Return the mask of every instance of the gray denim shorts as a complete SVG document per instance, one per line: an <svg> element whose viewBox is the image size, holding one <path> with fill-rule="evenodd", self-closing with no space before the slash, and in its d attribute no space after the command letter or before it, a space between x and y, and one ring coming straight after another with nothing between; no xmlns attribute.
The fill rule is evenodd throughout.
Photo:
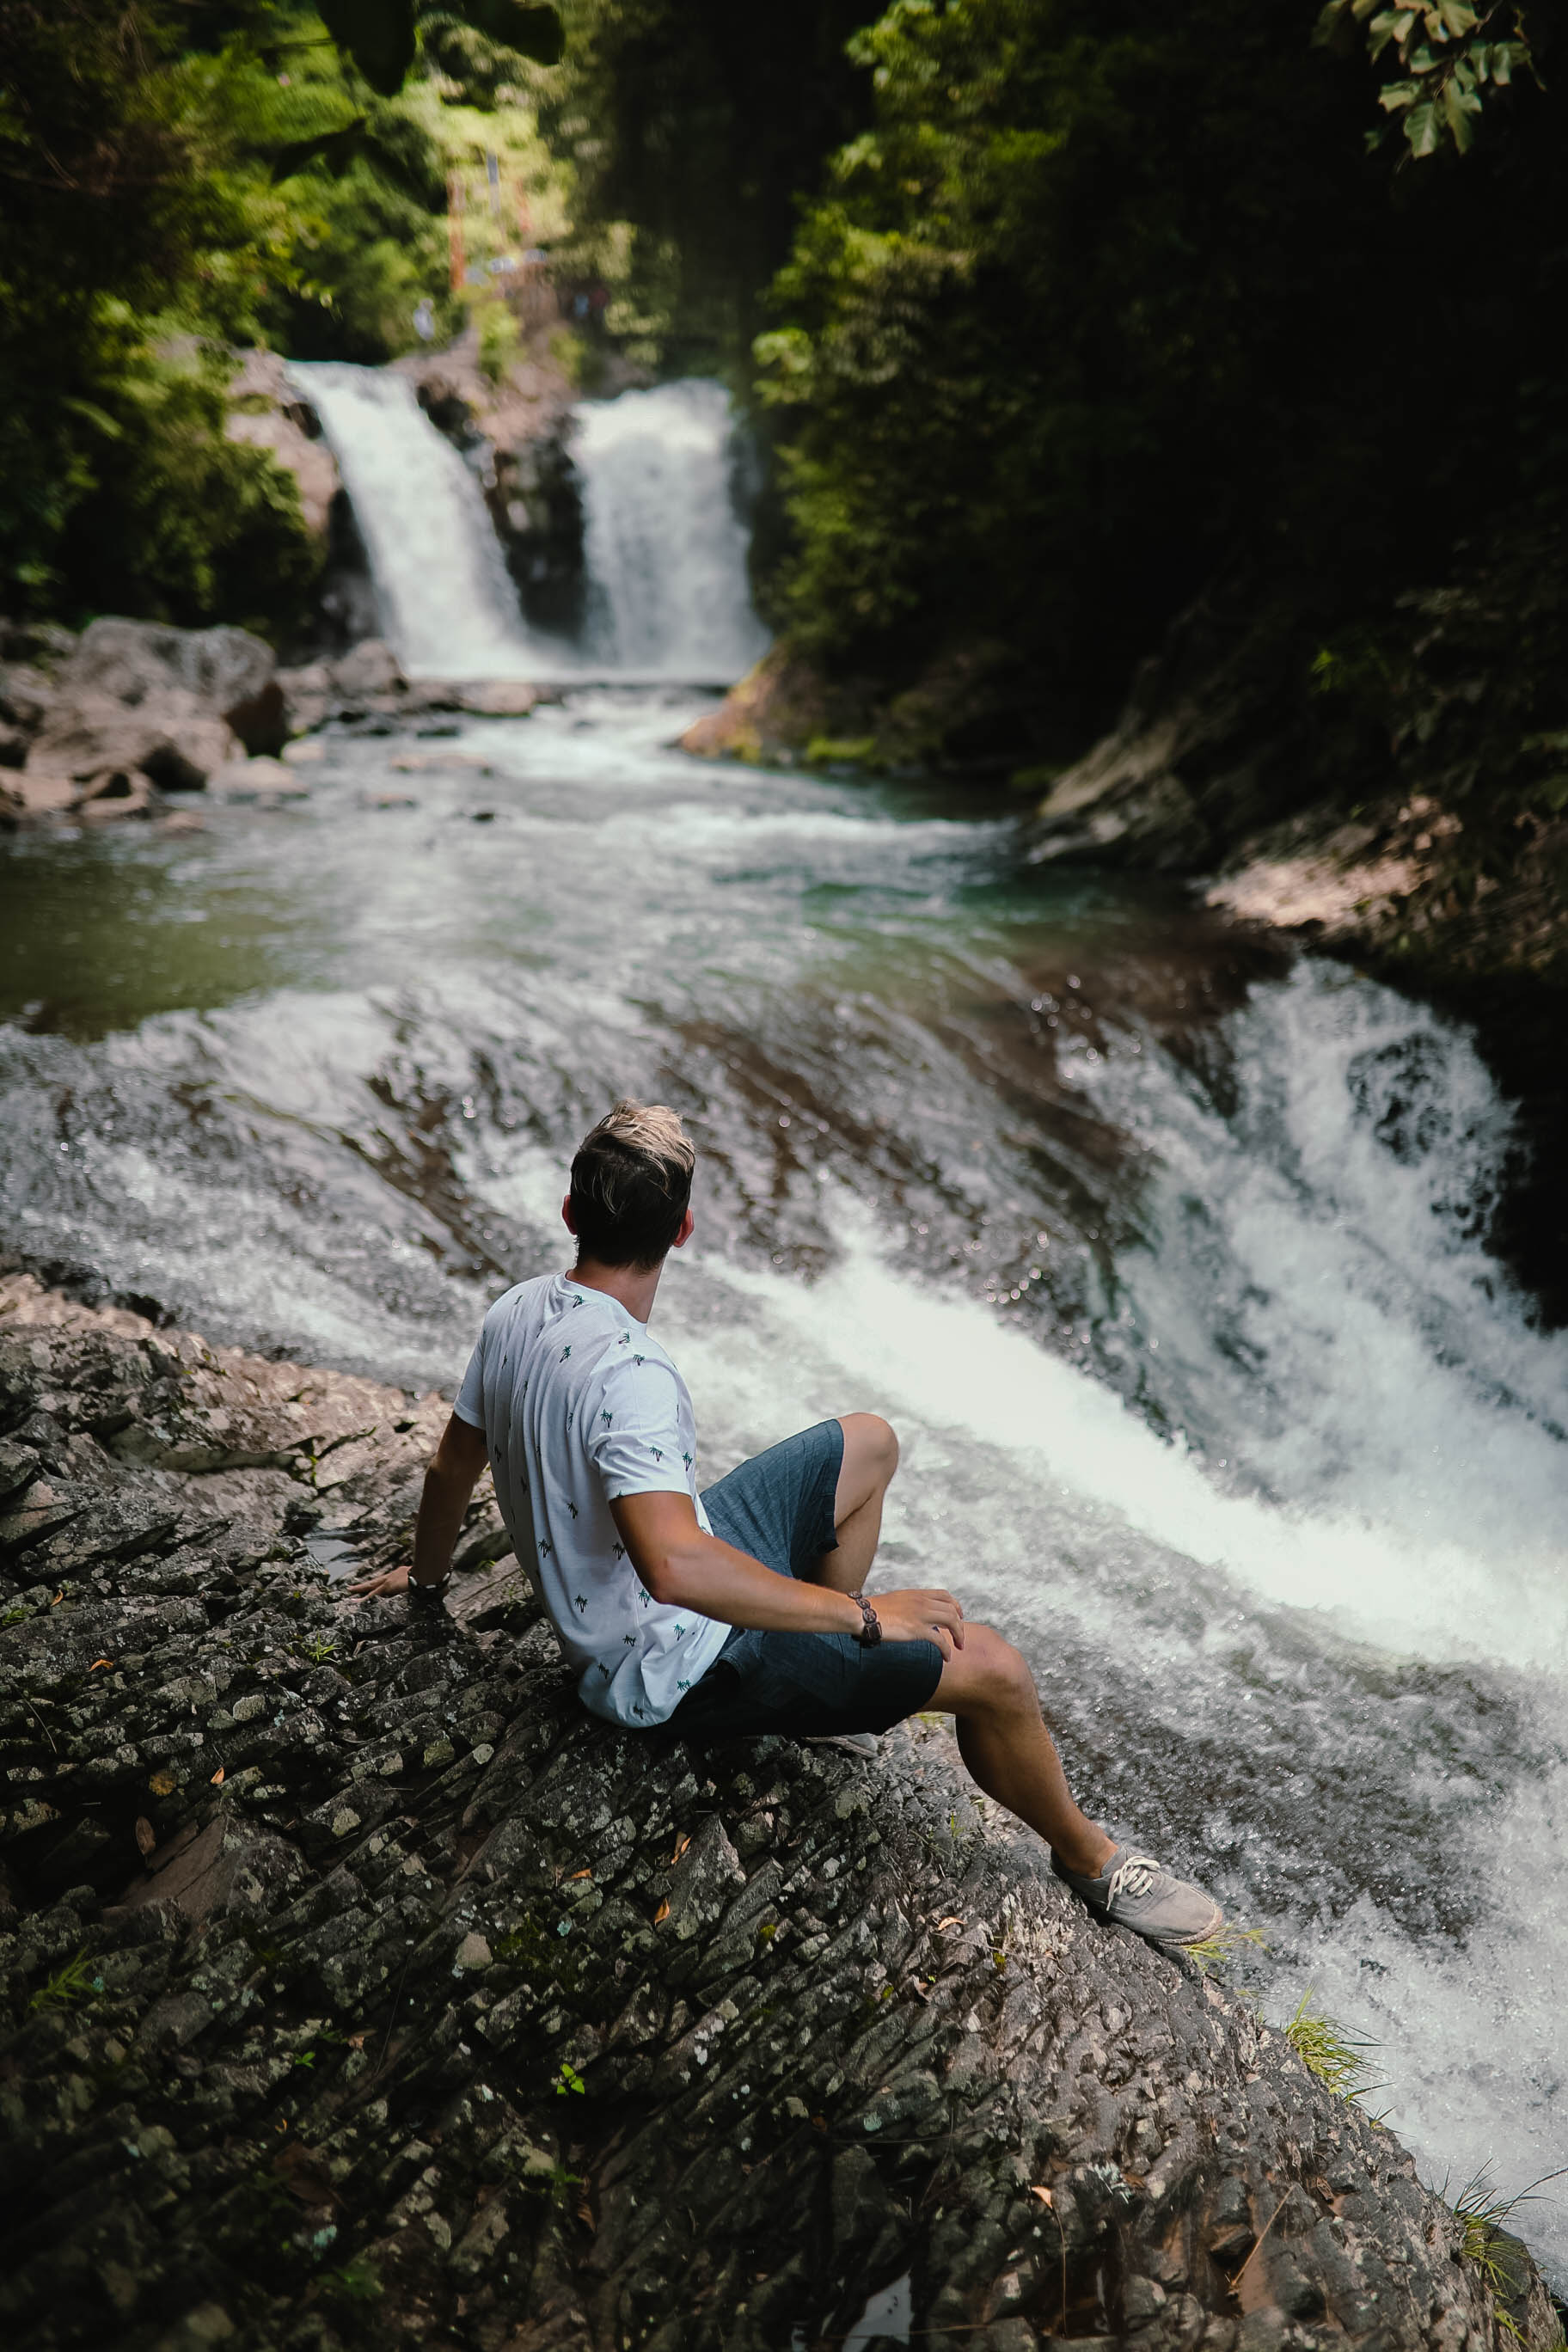
<svg viewBox="0 0 1568 2352"><path fill-rule="evenodd" d="M862 1647L852 1634L735 1628L717 1658L667 1721L667 1727L688 1736L716 1738L778 1733L801 1737L856 1730L880 1732L930 1703L944 1664L938 1645L924 1640ZM704 1492L702 1499L715 1535L782 1574L807 1580L823 1554L837 1548L833 1508L843 1452L843 1425L835 1418L798 1433L749 1460Z"/></svg>

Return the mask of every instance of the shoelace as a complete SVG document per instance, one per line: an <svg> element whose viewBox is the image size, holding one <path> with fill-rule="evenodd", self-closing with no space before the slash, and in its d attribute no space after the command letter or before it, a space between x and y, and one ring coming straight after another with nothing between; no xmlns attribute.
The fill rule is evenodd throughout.
<svg viewBox="0 0 1568 2352"><path fill-rule="evenodd" d="M1140 1855L1129 1855L1117 1868L1109 1883L1107 1908L1111 1908L1123 1892L1134 1900L1150 1891L1162 1866L1154 1858Z"/></svg>

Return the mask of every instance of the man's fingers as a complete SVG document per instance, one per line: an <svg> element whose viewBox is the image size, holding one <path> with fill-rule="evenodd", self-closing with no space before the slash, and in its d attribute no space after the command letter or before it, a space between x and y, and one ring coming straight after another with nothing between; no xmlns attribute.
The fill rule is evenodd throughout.
<svg viewBox="0 0 1568 2352"><path fill-rule="evenodd" d="M953 1654L953 1638L948 1628L940 1624L932 1626L933 1637L945 1660L950 1660Z"/></svg>
<svg viewBox="0 0 1568 2352"><path fill-rule="evenodd" d="M404 1589L407 1580L407 1571L403 1567L395 1568L368 1574L352 1582L347 1589L351 1597L373 1597Z"/></svg>

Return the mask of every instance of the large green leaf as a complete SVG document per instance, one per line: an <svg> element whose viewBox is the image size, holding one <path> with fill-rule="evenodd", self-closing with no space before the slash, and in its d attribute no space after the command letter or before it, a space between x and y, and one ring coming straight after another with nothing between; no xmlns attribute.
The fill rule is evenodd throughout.
<svg viewBox="0 0 1568 2352"><path fill-rule="evenodd" d="M416 47L414 0L319 0L319 12L334 44L352 57L368 84L381 95L396 95L414 59Z"/></svg>
<svg viewBox="0 0 1568 2352"><path fill-rule="evenodd" d="M544 65L557 64L564 52L564 29L560 14L553 6L524 5L524 0L445 0L449 11L495 41Z"/></svg>

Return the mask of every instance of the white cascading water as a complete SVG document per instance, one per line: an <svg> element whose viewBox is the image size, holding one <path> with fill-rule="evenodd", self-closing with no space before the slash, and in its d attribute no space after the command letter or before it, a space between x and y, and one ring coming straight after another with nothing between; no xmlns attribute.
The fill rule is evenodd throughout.
<svg viewBox="0 0 1568 2352"><path fill-rule="evenodd" d="M442 678L586 677L729 684L758 659L768 639L751 605L746 580L747 537L731 490L735 433L727 394L714 382L688 379L578 408L573 452L582 485L590 615L580 646L529 632L476 478L462 457L424 414L407 380L393 372L340 362L292 363L290 373L321 417L367 549L385 635L409 675Z"/></svg>
<svg viewBox="0 0 1568 2352"><path fill-rule="evenodd" d="M439 678L527 677L540 667L478 483L460 454L426 418L408 381L391 371L335 362L291 362L289 373L315 409L340 469L370 561L385 635L409 675Z"/></svg>
<svg viewBox="0 0 1568 2352"><path fill-rule="evenodd" d="M574 452L582 482L590 606L584 652L586 664L601 676L632 675L710 684L730 684L760 657L768 639L752 607L746 584L747 535L732 496L733 422L727 394L716 381L689 378L580 407Z"/></svg>

